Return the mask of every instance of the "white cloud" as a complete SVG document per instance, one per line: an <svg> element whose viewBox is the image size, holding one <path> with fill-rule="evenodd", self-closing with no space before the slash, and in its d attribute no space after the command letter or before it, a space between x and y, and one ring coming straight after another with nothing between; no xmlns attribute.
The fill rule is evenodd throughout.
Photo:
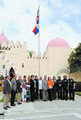
<svg viewBox="0 0 81 120"><path fill-rule="evenodd" d="M41 39L43 43L43 45L45 45L46 46L50 40L55 39L53 38L59 37L60 39L60 37L64 39L69 43L72 48L76 47L79 42L79 38L81 38L81 35L80 34L76 34L78 33L70 26L66 23L62 21L59 21L55 24L50 25L44 29L42 30L44 31L40 30L42 31L41 35ZM43 50L43 47L42 48Z"/></svg>
<svg viewBox="0 0 81 120"><path fill-rule="evenodd" d="M13 40L15 44L17 40L18 42L19 40L22 44L24 42L22 41L27 41L27 48L30 50L38 51L38 35L35 36L32 32L33 29L35 25L36 11L37 13L38 6L40 3L40 31L41 31L40 36L41 42L40 40L41 46L41 51L44 52L49 41L57 37L60 37L68 41L69 44L73 47L75 47L81 39L81 32L80 30L81 22L78 23L79 19L79 15L81 14L81 9L78 1L75 7L75 1L73 4L68 1L67 3L62 0L58 0L58 3L57 0L45 0L47 1L39 0L2 0L3 3L4 1L4 5L0 11L0 32L4 29L5 36L8 37L9 40ZM76 26L78 30L79 28L79 34L76 29L75 27L74 29L74 24L70 25L68 20L66 23L65 18L69 18L74 17L74 15L78 24ZM57 18L55 17L56 15L57 17Z"/></svg>

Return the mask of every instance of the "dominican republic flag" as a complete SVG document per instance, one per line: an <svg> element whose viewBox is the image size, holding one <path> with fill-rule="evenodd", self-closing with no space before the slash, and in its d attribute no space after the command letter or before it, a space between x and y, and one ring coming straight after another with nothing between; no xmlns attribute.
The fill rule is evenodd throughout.
<svg viewBox="0 0 81 120"><path fill-rule="evenodd" d="M38 26L35 26L32 32L36 35L39 31L39 30Z"/></svg>
<svg viewBox="0 0 81 120"><path fill-rule="evenodd" d="M39 31L39 10L38 8L36 19L36 25L33 30L32 32L36 35Z"/></svg>

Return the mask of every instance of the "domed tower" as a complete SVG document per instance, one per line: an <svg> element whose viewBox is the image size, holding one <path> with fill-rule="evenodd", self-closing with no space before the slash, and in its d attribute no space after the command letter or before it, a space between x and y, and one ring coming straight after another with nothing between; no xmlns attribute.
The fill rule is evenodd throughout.
<svg viewBox="0 0 81 120"><path fill-rule="evenodd" d="M67 69L67 64L68 64L67 60L72 50L73 50L68 43L68 42L63 39L59 38L55 38L57 39L54 39L48 43L47 47L48 59L48 67L49 73L48 74L52 76L58 73L59 75L58 71L64 68L66 71Z"/></svg>
<svg viewBox="0 0 81 120"><path fill-rule="evenodd" d="M70 48L70 45L67 43L69 42L67 42L63 39L59 38L55 38L57 39L54 39L48 43L47 47L51 47L55 48L53 47L58 48Z"/></svg>
<svg viewBox="0 0 81 120"><path fill-rule="evenodd" d="M0 45L4 43L5 41L8 45L9 43L9 39L8 41L7 36L6 38L4 34L0 34Z"/></svg>
<svg viewBox="0 0 81 120"><path fill-rule="evenodd" d="M9 39L8 41L7 36L6 38L4 34L0 34L0 50L3 49L7 48L7 47L9 43Z"/></svg>
<svg viewBox="0 0 81 120"><path fill-rule="evenodd" d="M8 63L6 63L7 59L5 59L6 53L5 53L9 48L8 49L9 39L8 41L7 37L4 37L6 36L2 33L1 35L0 33L0 75L6 76L5 75L7 74L8 70L7 71L6 66L8 66Z"/></svg>

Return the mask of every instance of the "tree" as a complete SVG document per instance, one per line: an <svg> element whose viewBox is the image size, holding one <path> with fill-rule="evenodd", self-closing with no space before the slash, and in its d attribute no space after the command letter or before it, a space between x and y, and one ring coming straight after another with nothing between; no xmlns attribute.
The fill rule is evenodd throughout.
<svg viewBox="0 0 81 120"><path fill-rule="evenodd" d="M78 71L81 71L81 43L79 43L79 44L74 50L73 52L72 50L70 57L69 55L68 61L69 67L68 67L71 73L74 73Z"/></svg>
<svg viewBox="0 0 81 120"><path fill-rule="evenodd" d="M4 80L4 79L3 75L0 75L0 80Z"/></svg>
<svg viewBox="0 0 81 120"><path fill-rule="evenodd" d="M29 51L30 58L32 58L32 55L33 51Z"/></svg>

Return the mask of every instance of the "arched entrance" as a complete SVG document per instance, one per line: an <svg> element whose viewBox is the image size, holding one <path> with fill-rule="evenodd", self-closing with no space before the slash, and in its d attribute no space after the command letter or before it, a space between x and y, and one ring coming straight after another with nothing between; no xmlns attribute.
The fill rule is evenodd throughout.
<svg viewBox="0 0 81 120"><path fill-rule="evenodd" d="M9 74L12 79L14 77L12 76L16 73L15 72L13 68L12 66L9 71Z"/></svg>
<svg viewBox="0 0 81 120"><path fill-rule="evenodd" d="M66 75L67 77L68 78L70 74L70 72L65 68L60 69L57 73L56 76L58 79L58 76L61 76L61 79L63 79L63 76Z"/></svg>

